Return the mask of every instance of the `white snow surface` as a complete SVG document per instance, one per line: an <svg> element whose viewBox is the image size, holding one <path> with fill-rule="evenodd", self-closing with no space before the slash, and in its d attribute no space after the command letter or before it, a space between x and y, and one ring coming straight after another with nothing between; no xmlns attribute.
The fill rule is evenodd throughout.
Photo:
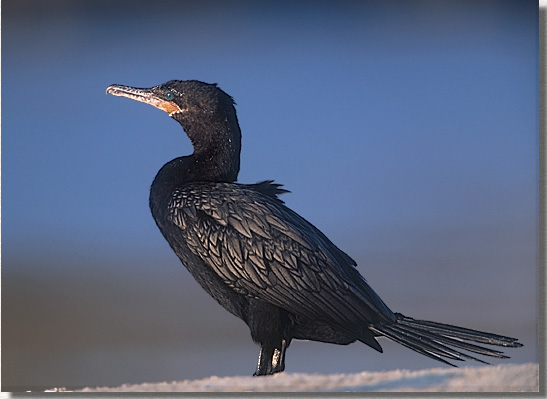
<svg viewBox="0 0 547 399"><path fill-rule="evenodd" d="M415 371L399 370L380 372L365 372L350 374L333 374L327 375L295 373L280 373L272 376L262 377L239 376L229 377L209 377L204 379L130 385L126 384L116 387L85 388L79 392L304 392L423 392L539 392L539 368L537 363L527 364L453 368L455 369L435 368Z"/></svg>

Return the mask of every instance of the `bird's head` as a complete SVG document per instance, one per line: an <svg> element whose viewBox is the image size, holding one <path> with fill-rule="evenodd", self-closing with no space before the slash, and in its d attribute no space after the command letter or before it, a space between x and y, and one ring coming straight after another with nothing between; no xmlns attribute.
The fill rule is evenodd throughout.
<svg viewBox="0 0 547 399"><path fill-rule="evenodd" d="M172 80L165 83L149 88L138 88L115 84L108 87L105 93L125 97L151 105L163 111L176 120L180 122L186 119L192 119L206 116L210 117L213 114L219 115L228 112L234 111L234 102L232 98L214 84L210 84L194 80L183 81L177 80Z"/></svg>
<svg viewBox="0 0 547 399"><path fill-rule="evenodd" d="M193 80L184 81L172 80L150 88L138 88L115 84L108 87L105 93L125 97L151 105L165 112L171 117L180 123L193 144L195 159L202 163L205 157L208 163L215 162L219 168L223 168L228 176L234 179L239 169L239 160L241 144L241 134L232 97L227 94L215 85Z"/></svg>

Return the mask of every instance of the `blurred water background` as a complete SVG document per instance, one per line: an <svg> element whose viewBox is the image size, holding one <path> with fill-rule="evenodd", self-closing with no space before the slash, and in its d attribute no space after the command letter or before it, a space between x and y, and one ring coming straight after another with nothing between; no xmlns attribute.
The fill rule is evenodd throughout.
<svg viewBox="0 0 547 399"><path fill-rule="evenodd" d="M273 178L293 192L283 197L288 205L313 223L359 263L359 270L392 309L414 317L452 323L518 337L526 346L508 351L514 363L537 362L538 96L538 7L535 1L275 1L233 1L5 0L2 5L2 390L13 390L112 385L252 374L258 352L244 324L223 310L197 286L161 237L148 210L148 188L158 169L170 159L193 151L180 126L155 108L104 94L109 83L148 87L173 79L196 79L216 83L235 98L243 136L241 183ZM294 341L287 356L287 372L329 373L438 367L442 365L383 339L384 355L361 344L342 346Z"/></svg>

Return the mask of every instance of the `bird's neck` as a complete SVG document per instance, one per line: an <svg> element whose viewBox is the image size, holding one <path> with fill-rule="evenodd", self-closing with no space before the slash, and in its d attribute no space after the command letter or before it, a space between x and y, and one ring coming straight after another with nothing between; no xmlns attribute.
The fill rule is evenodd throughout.
<svg viewBox="0 0 547 399"><path fill-rule="evenodd" d="M194 150L194 154L173 161L170 169L176 169L178 175L183 177L185 182L196 181L231 182L236 181L240 166L241 133L234 107L232 106L226 109L222 109L213 115L197 117L193 114L187 115L183 113L175 118L181 125L192 143Z"/></svg>
<svg viewBox="0 0 547 399"><path fill-rule="evenodd" d="M234 107L215 116L196 118L191 115L179 114L175 118L181 125L193 144L194 151L192 155L174 159L163 166L157 174L151 187L150 198L150 204L152 211L166 209L168 203L174 190L192 182L233 182L237 180L240 166L241 134Z"/></svg>
<svg viewBox="0 0 547 399"><path fill-rule="evenodd" d="M205 154L193 154L189 156L181 157L174 159L163 166L157 174L151 186L150 195L150 206L153 214L162 210L165 210L173 192L188 183L195 182L232 182L236 181L239 170L239 151L236 157L212 153L210 152Z"/></svg>

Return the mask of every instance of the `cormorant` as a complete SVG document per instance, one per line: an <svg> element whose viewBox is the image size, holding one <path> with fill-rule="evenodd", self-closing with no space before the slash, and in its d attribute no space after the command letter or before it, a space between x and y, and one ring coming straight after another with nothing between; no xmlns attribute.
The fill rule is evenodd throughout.
<svg viewBox="0 0 547 399"><path fill-rule="evenodd" d="M517 339L455 326L411 318L391 311L356 269L356 262L334 244L319 230L285 205L277 195L288 192L270 180L254 184L236 183L240 165L241 134L233 99L216 85L193 80L185 81L173 80L148 89L111 84L106 93L130 98L161 109L178 122L191 140L194 150L192 155L177 158L162 166L151 186L149 204L157 225L172 249L200 285L221 305L248 325L253 340L261 346L255 375L268 375L283 371L285 367L285 353L293 338L345 345L359 340L382 353L382 349L375 337L384 336L428 357L453 365L448 361L470 359L485 363L468 352L499 358L507 358L501 351L487 348L470 342L508 347L521 347Z"/></svg>

